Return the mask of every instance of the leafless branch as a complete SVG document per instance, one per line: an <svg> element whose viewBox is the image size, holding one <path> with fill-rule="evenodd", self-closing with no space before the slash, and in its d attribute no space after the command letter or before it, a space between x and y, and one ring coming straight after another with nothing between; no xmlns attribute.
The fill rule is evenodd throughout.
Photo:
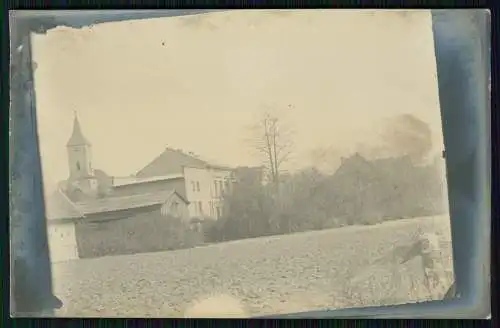
<svg viewBox="0 0 500 328"><path fill-rule="evenodd" d="M265 166L268 170L272 182L278 184L279 182L280 172L282 172L282 165L289 160L292 153L293 141L292 143L290 130L286 128L282 120L277 115L272 115L270 111L266 111L252 128L254 138L252 141L252 149L263 156L265 161Z"/></svg>

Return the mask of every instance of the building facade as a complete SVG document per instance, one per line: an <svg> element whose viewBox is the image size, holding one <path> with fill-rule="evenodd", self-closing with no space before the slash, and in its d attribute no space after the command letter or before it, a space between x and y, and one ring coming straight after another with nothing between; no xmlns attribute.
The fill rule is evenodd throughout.
<svg viewBox="0 0 500 328"><path fill-rule="evenodd" d="M222 216L224 195L230 193L235 179L235 173L233 169L227 167L215 165L202 160L192 153L186 153L181 150L167 147L161 154L142 169L138 171L134 178L135 180L128 183L127 189L140 188L147 189L151 188L155 189L170 185L175 185L177 190L183 194L189 202L189 213L191 218L210 219L217 219ZM121 179L116 179L117 183L124 183L122 182L117 182Z"/></svg>
<svg viewBox="0 0 500 328"><path fill-rule="evenodd" d="M234 176L233 171L225 169L209 167L202 168L194 167L184 167L184 177L187 199L190 199L190 215L193 217L217 219L221 217L223 212L223 200L225 195L231 192L234 181Z"/></svg>

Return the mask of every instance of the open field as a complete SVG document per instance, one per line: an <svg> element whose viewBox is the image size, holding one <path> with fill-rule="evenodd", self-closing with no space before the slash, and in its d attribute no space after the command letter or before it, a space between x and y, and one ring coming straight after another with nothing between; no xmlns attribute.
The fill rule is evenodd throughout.
<svg viewBox="0 0 500 328"><path fill-rule="evenodd" d="M374 226L359 226L281 236L265 237L224 243L191 249L167 252L108 257L53 264L54 292L66 305L56 313L61 316L181 316L192 301L216 294L230 295L240 301L250 315L260 315L274 313L286 313L321 309L393 303L404 303L443 296L430 294L422 288L424 275L419 258L402 265L387 263L375 266L370 264L375 260L390 253L392 247L408 244L419 226L425 232L434 232L440 236L443 265L448 274L444 286L451 284L452 274L450 225L448 216L389 222Z"/></svg>

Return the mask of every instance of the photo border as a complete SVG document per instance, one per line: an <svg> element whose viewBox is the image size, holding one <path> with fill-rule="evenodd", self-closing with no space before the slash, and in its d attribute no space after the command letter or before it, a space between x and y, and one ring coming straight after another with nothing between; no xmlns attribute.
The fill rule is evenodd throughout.
<svg viewBox="0 0 500 328"><path fill-rule="evenodd" d="M490 275L491 179L491 159L490 112L488 82L490 71L490 14L486 9L465 10L432 10L440 98L446 154L450 213L452 220L452 236L456 291L461 296L457 299L380 307L317 311L286 315L270 316L266 318L451 318L456 319L485 318L491 311L489 279ZM210 10L170 10L166 12L160 10L135 12L127 11L34 12L24 11L10 12L12 60L15 65L11 72L12 102L10 116L10 158L9 165L11 218L21 223L23 228L16 230L23 242L36 235L35 239L41 246L36 254L29 251L31 246L27 243L25 249L11 249L11 254L28 258L28 262L37 263L37 278L50 281L50 267L45 229L41 229L45 221L40 219L40 213L44 213L44 206L40 159L37 138L32 69L30 58L25 56L31 47L25 36L31 32L42 33L53 27L64 25L78 28L103 22L132 19L188 15L206 12ZM21 43L25 50L17 52Z"/></svg>

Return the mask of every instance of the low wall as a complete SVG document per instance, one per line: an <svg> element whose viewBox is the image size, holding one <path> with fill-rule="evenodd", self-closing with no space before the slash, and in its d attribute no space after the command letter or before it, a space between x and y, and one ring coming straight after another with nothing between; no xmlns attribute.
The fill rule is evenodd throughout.
<svg viewBox="0 0 500 328"><path fill-rule="evenodd" d="M191 230L186 226L180 224L172 218L161 216L159 208L145 210L140 210L128 213L125 218L116 218L108 220L97 221L89 217L89 221L77 223L75 228L80 258L89 258L113 255L129 254L161 251L192 246L198 242L199 234Z"/></svg>

